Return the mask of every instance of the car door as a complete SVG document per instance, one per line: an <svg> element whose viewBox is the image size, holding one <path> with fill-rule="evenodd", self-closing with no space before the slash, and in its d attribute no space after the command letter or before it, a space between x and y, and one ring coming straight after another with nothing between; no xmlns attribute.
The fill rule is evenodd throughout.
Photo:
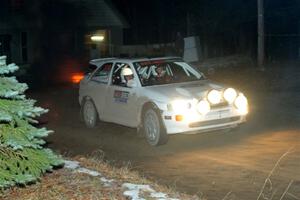
<svg viewBox="0 0 300 200"><path fill-rule="evenodd" d="M107 121L107 119L104 110L106 102L106 95L107 93L109 80L113 64L114 63L105 63L96 70L92 75L89 81L89 96L91 96L92 100L93 100L98 112L99 116L101 120Z"/></svg>
<svg viewBox="0 0 300 200"><path fill-rule="evenodd" d="M121 71L125 68L130 68L131 70L135 70L129 64L125 63L115 63L113 68L111 81L110 85L107 90L105 114L109 117L110 121L127 126L132 127L136 127L138 123L137 120L138 107L137 106L137 96L138 86L136 85L131 87L125 86L123 78L121 75ZM137 84L137 78L135 73L133 79Z"/></svg>

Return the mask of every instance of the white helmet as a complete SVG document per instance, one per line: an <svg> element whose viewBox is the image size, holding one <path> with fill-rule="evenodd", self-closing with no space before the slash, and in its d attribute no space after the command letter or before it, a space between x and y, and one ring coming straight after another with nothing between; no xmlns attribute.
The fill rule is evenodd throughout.
<svg viewBox="0 0 300 200"><path fill-rule="evenodd" d="M126 67L127 68L123 68L121 72L121 76L128 76L133 75L133 73L131 69Z"/></svg>

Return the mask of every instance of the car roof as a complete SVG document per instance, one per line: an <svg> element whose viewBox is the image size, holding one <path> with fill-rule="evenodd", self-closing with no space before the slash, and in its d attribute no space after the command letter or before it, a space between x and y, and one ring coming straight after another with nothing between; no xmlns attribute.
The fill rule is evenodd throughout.
<svg viewBox="0 0 300 200"><path fill-rule="evenodd" d="M108 62L111 61L111 62L115 61L122 62L138 62L145 61L162 60L179 59L183 59L180 57L163 57L147 58L118 58L113 57L109 58L104 58L94 59L89 62L91 64L99 65L100 64L104 62Z"/></svg>

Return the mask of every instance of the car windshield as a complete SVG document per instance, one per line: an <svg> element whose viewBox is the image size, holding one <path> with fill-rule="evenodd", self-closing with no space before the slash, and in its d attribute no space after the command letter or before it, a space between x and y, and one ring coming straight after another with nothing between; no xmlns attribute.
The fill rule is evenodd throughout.
<svg viewBox="0 0 300 200"><path fill-rule="evenodd" d="M204 75L195 70L194 68L185 62L180 60L151 60L138 62L133 63L138 75L142 85L143 86L161 85L165 84L185 82L195 81L199 80L204 79Z"/></svg>

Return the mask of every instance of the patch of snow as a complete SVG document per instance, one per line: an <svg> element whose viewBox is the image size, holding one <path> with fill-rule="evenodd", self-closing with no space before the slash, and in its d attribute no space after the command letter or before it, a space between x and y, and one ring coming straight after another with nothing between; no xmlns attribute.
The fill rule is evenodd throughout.
<svg viewBox="0 0 300 200"><path fill-rule="evenodd" d="M131 198L131 200L144 200L144 198L140 197L140 193L143 192L150 192L148 193L156 192L148 185L140 185L129 183L124 183L122 186L122 187L128 189L124 191L123 195L127 197Z"/></svg>
<svg viewBox="0 0 300 200"><path fill-rule="evenodd" d="M159 200L177 200L179 199L169 198L167 194L160 192L158 192L151 188L151 186L147 185L143 185L128 183L123 183L121 187L126 189L123 193L124 197L128 197L132 200L146 200L142 197L139 195L143 193L147 193L151 196L149 197ZM111 187L114 180L112 179L108 179L102 176L100 172L88 169L80 166L80 163L77 161L64 160L65 165L63 166L66 168L74 170L74 172L80 173L84 173L95 177L99 176L105 187Z"/></svg>
<svg viewBox="0 0 300 200"><path fill-rule="evenodd" d="M167 195L165 193L159 192L154 192L150 194L151 197L156 198L167 198Z"/></svg>
<svg viewBox="0 0 300 200"><path fill-rule="evenodd" d="M114 180L112 179L106 179L105 177L101 177L100 179L104 184L105 187L110 187Z"/></svg>
<svg viewBox="0 0 300 200"><path fill-rule="evenodd" d="M141 185L129 183L124 183L122 186L122 187L128 189L124 191L123 195L130 198L132 200L144 200L144 198L140 197L140 193L150 193L150 197L151 197L158 200L179 200L177 199L169 198L167 194L161 192L157 192L148 185Z"/></svg>
<svg viewBox="0 0 300 200"><path fill-rule="evenodd" d="M127 190L129 191L124 191L123 195L127 197L130 197L131 199L132 200L146 200L144 198L140 198L139 195L139 191L137 190Z"/></svg>
<svg viewBox="0 0 300 200"><path fill-rule="evenodd" d="M125 183L121 186L127 188L130 190L142 190L146 192L154 192L154 190L148 185L141 185L129 183Z"/></svg>
<svg viewBox="0 0 300 200"><path fill-rule="evenodd" d="M79 167L79 162L77 161L64 160L65 165L63 166L66 168L71 169L75 169Z"/></svg>
<svg viewBox="0 0 300 200"><path fill-rule="evenodd" d="M104 183L104 187L112 187L112 184L110 183Z"/></svg>
<svg viewBox="0 0 300 200"><path fill-rule="evenodd" d="M96 171L81 167L77 169L76 172L90 174L88 175L95 176L101 176L101 173L100 173Z"/></svg>
<svg viewBox="0 0 300 200"><path fill-rule="evenodd" d="M106 179L105 177L101 177L100 181L101 180L103 182L112 182L114 180L112 179Z"/></svg>

